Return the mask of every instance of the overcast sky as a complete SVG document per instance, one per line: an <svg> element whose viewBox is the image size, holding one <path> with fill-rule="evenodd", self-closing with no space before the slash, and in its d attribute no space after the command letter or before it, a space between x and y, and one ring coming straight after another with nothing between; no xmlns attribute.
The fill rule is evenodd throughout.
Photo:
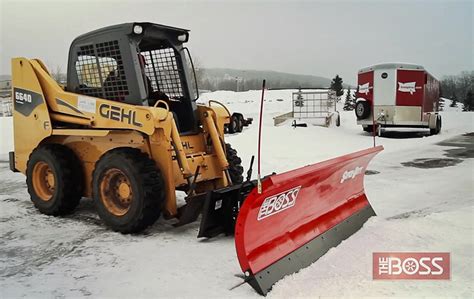
<svg viewBox="0 0 474 299"><path fill-rule="evenodd" d="M0 0L1 33L0 38L0 74L10 74L10 57L21 56L42 59L49 67L60 65L65 72L69 46L73 38L83 33L108 25L133 21L147 21L191 29L189 45L193 57L204 67L220 67L244 69L270 70L332 77L339 73L347 83L355 83L357 70L362 67L381 62L398 61L422 64L437 77L450 74L456 74L464 70L474 70L474 36L473 29L474 1L260 1L205 2L201 1L65 1L12 1Z"/></svg>

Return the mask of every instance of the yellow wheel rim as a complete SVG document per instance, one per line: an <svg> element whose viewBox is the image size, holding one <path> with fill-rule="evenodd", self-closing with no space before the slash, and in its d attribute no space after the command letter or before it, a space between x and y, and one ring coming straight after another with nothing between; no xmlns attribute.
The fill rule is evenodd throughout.
<svg viewBox="0 0 474 299"><path fill-rule="evenodd" d="M107 170L104 174L100 184L100 191L101 199L104 205L108 211L112 214L116 216L122 216L126 214L130 208L132 202L133 194L130 182L127 176L120 170L116 168L112 168Z"/></svg>
<svg viewBox="0 0 474 299"><path fill-rule="evenodd" d="M39 198L44 201L49 201L53 196L55 190L56 180L53 172L49 165L45 161L41 161L36 163L33 169L32 178L34 191Z"/></svg>

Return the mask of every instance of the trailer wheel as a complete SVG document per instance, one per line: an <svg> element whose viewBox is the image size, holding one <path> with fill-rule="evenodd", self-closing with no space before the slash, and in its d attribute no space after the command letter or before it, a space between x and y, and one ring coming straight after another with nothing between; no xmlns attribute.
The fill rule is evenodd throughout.
<svg viewBox="0 0 474 299"><path fill-rule="evenodd" d="M357 101L355 108L355 112L357 119L363 119L367 118L370 114L370 103L367 101L359 101L358 103Z"/></svg>
<svg viewBox="0 0 474 299"><path fill-rule="evenodd" d="M434 135L438 134L441 130L442 123L441 122L441 116L437 115L435 128L434 129L430 129L430 135Z"/></svg>
<svg viewBox="0 0 474 299"><path fill-rule="evenodd" d="M35 206L41 213L54 216L67 214L72 212L79 203L83 193L83 178L82 167L74 152L65 146L57 144L48 144L35 149L30 156L27 166L26 182L28 191Z"/></svg>
<svg viewBox="0 0 474 299"><path fill-rule="evenodd" d="M161 207L165 197L163 179L161 173L157 168L153 160L139 150L130 148L119 148L111 151L105 154L97 163L93 173L93 196L96 203L98 213L100 217L106 224L114 230L123 233L133 233L138 232L153 224L159 217L161 213Z"/></svg>
<svg viewBox="0 0 474 299"><path fill-rule="evenodd" d="M363 125L362 129L363 127L363 131L370 133L374 132L373 131L373 127L375 126L371 125L369 125L365 127Z"/></svg>
<svg viewBox="0 0 474 299"><path fill-rule="evenodd" d="M242 162L236 150L232 148L231 144L226 143L226 155L229 165L229 174L231 178L233 184L243 183L243 167L241 166L241 162Z"/></svg>
<svg viewBox="0 0 474 299"><path fill-rule="evenodd" d="M237 122L236 132L242 132L244 125L244 119L243 115L239 113L235 113L234 115L235 115Z"/></svg>
<svg viewBox="0 0 474 299"><path fill-rule="evenodd" d="M336 120L336 126L339 127L340 125L340 116L338 113Z"/></svg>
<svg viewBox="0 0 474 299"><path fill-rule="evenodd" d="M239 127L240 131L238 132L242 132L242 131L246 124L245 120L243 115L239 113L238 115L237 113L238 121L239 119L240 129Z"/></svg>
<svg viewBox="0 0 474 299"><path fill-rule="evenodd" d="M232 114L230 118L230 123L228 125L228 133L231 134L236 133L238 129L238 120L235 114Z"/></svg>

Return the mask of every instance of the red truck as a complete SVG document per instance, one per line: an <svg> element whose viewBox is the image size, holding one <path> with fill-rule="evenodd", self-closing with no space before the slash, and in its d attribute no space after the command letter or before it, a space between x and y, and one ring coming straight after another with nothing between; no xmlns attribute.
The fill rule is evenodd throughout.
<svg viewBox="0 0 474 299"><path fill-rule="evenodd" d="M402 127L429 128L431 134L438 134L441 129L442 120L439 112L440 82L420 65L401 63L383 63L360 69L358 73L358 90L355 111L357 119L357 124L362 125L364 131L371 132L375 128L381 136L384 127Z"/></svg>

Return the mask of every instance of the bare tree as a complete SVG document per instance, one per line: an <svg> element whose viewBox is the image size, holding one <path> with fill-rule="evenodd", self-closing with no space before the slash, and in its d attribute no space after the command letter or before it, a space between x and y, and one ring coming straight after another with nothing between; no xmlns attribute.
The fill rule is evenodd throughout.
<svg viewBox="0 0 474 299"><path fill-rule="evenodd" d="M54 68L54 70L51 75L52 75L53 79L59 83L64 83L66 78L65 79L65 75L62 73L62 69L60 65L56 65Z"/></svg>

